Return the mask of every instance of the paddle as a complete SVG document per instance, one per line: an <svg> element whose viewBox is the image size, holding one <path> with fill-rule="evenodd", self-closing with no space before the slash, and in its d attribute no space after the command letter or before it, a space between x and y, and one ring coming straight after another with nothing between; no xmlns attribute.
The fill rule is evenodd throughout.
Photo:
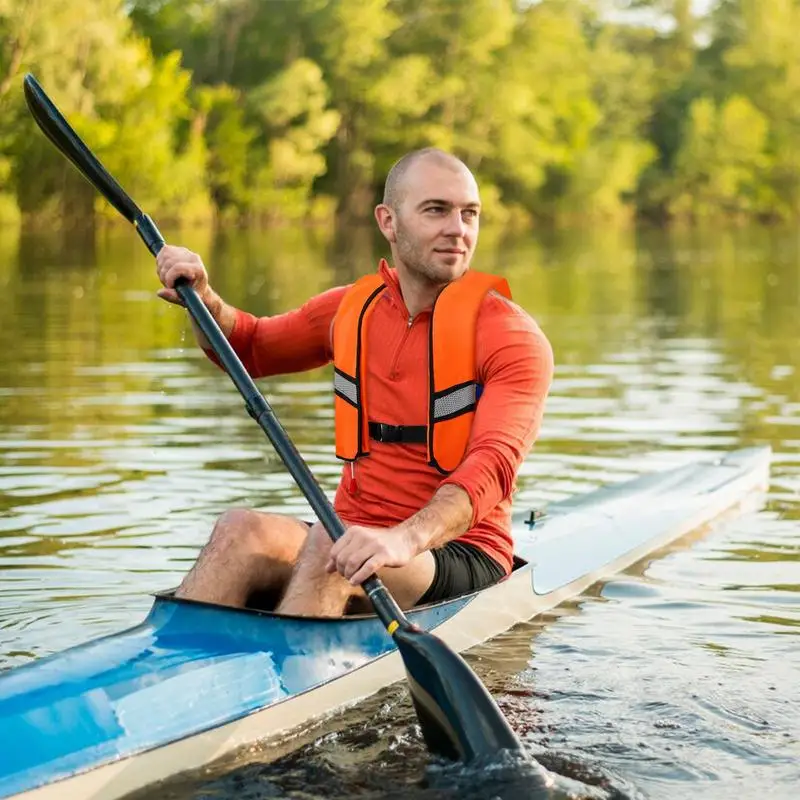
<svg viewBox="0 0 800 800"><path fill-rule="evenodd" d="M448 758L469 761L494 757L505 749L525 753L522 745L487 690L464 660L439 639L410 622L377 576L372 576L361 584L382 623L393 638L403 659L413 701L427 746L434 753ZM247 411L260 425L331 538L335 541L345 533L345 527L266 400L248 374L214 319L193 288L185 282L178 282L175 288L192 317L245 401ZM154 257L164 245L164 240L155 224L133 201L78 136L32 75L28 74L24 80L25 98L32 116L48 138L125 218L134 225Z"/></svg>

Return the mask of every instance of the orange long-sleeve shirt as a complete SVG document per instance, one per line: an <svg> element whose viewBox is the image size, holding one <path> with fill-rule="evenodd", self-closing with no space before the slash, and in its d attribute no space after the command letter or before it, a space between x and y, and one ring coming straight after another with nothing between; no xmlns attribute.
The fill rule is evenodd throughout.
<svg viewBox="0 0 800 800"><path fill-rule="evenodd" d="M351 464L345 464L333 506L346 523L390 527L406 519L426 505L440 485L450 483L462 487L471 499L473 514L471 528L458 539L477 546L509 572L512 566L511 499L519 466L537 437L553 372L553 354L547 338L529 315L496 293L489 293L482 303L477 322L477 377L483 387L464 460L446 477L427 464L425 444L405 445L370 442L371 454L354 462L355 493L351 493ZM396 273L383 261L379 270L388 287L378 298L370 320L366 376L370 419L393 425L426 425L428 408L428 341L431 310L421 312L411 319L402 297ZM229 342L253 378L303 371L324 365L333 360L331 328L338 307L348 287L336 287L310 299L299 308L276 316L259 318L239 310Z"/></svg>

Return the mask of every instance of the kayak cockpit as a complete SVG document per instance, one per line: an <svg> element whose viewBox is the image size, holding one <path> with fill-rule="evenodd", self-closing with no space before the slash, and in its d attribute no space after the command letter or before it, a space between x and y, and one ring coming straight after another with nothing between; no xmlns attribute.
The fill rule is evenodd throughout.
<svg viewBox="0 0 800 800"><path fill-rule="evenodd" d="M220 609L226 611L237 611L254 613L292 619L336 620L342 618L334 617L296 617L275 612L275 607L279 599L279 591L258 591L251 594L244 609L238 609L213 603L185 599L175 597L175 588L163 591L154 593L154 597L178 603L190 603ZM445 606L453 602L474 596L480 592L470 592L433 603L417 606L418 610ZM346 611L344 617L349 618L376 618L375 612L363 611L355 602ZM512 574L518 570L528 565L528 561L517 554L513 558Z"/></svg>

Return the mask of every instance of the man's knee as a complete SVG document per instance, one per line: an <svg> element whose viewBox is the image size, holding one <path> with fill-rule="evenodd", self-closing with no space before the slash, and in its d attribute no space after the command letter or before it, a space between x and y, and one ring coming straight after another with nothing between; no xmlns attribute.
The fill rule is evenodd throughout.
<svg viewBox="0 0 800 800"><path fill-rule="evenodd" d="M218 518L213 530L210 543L215 549L234 550L238 552L259 552L264 549L266 540L265 531L268 527L267 522L256 512L246 508L233 508L227 510Z"/></svg>
<svg viewBox="0 0 800 800"><path fill-rule="evenodd" d="M234 554L266 557L282 563L294 563L310 532L306 524L289 517L264 513L245 508L233 508L224 512L217 520L208 547L215 551L223 551Z"/></svg>
<svg viewBox="0 0 800 800"><path fill-rule="evenodd" d="M307 562L321 563L323 567L327 565L331 548L333 543L329 535L324 527L321 523L317 522L310 527L308 534L301 556Z"/></svg>

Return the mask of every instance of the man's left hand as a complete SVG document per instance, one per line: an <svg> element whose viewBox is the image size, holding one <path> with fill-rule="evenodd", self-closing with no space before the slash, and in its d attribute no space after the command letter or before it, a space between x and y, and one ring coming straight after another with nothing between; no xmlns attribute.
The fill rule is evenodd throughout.
<svg viewBox="0 0 800 800"><path fill-rule="evenodd" d="M337 571L353 585L358 585L383 567L401 567L406 565L418 554L418 550L410 534L402 525L384 529L353 525L345 533L331 548L327 571L332 573Z"/></svg>

